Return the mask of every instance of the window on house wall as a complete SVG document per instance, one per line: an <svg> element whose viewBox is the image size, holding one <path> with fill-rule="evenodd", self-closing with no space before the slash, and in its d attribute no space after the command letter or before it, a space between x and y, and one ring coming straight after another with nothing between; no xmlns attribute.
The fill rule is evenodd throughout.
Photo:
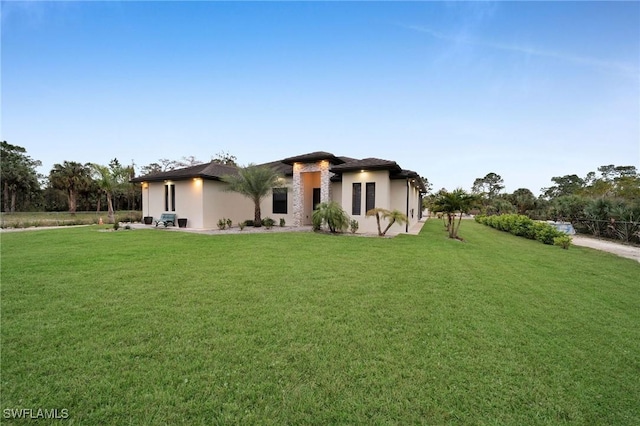
<svg viewBox="0 0 640 426"><path fill-rule="evenodd" d="M165 184L165 211L175 211L175 185L171 184Z"/></svg>
<svg viewBox="0 0 640 426"><path fill-rule="evenodd" d="M366 211L368 211L374 208L375 208L375 182L369 182L367 183L366 184Z"/></svg>
<svg viewBox="0 0 640 426"><path fill-rule="evenodd" d="M352 215L361 215L361 201L362 197L361 190L361 183L352 183Z"/></svg>
<svg viewBox="0 0 640 426"><path fill-rule="evenodd" d="M273 214L287 214L287 200L288 202L287 188L273 188Z"/></svg>

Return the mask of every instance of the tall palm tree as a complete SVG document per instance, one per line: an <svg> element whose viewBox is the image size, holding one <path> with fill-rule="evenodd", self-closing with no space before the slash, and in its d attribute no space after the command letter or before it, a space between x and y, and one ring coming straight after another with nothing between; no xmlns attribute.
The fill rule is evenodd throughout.
<svg viewBox="0 0 640 426"><path fill-rule="evenodd" d="M468 213L475 203L477 198L473 195L469 194L461 188L459 188L451 192L443 191L439 193L434 203L434 211L442 212L447 215L447 222L446 222L449 238L461 239L458 235L458 231L460 226L463 214ZM457 226L455 220L458 213L459 217Z"/></svg>
<svg viewBox="0 0 640 426"><path fill-rule="evenodd" d="M69 210L72 214L76 212L77 204L77 196L79 192L89 186L90 180L90 174L89 167L80 163L64 161L63 164L54 164L49 176L49 181L54 188L62 190L66 192L68 200Z"/></svg>
<svg viewBox="0 0 640 426"><path fill-rule="evenodd" d="M90 164L90 167L94 180L102 192L106 194L108 213L108 223L115 223L115 216L113 206L113 195L114 191L120 183L120 177L117 170L112 171L109 167L97 164Z"/></svg>
<svg viewBox="0 0 640 426"><path fill-rule="evenodd" d="M390 211L386 209L380 208L375 208L366 212L366 216L375 216L377 221L378 233L379 236L384 236L394 223L403 224L408 223L408 219L405 214L396 209ZM381 229L381 218L389 221L383 232Z"/></svg>
<svg viewBox="0 0 640 426"><path fill-rule="evenodd" d="M262 222L260 205L261 201L275 188L282 186L282 176L275 170L267 166L261 166L250 164L246 167L238 168L238 173L234 175L227 175L222 177L223 182L229 183L226 190L239 193L252 200L254 204L254 227L260 227Z"/></svg>

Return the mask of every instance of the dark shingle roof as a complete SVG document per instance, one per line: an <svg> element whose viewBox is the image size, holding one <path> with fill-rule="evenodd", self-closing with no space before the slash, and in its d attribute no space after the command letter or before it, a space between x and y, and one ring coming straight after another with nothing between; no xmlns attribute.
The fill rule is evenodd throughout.
<svg viewBox="0 0 640 426"><path fill-rule="evenodd" d="M345 162L339 157L335 156L331 153L320 151L310 153L292 157L285 158L280 162L287 164L293 165L294 162L307 163L314 162L322 160L329 160L330 163L335 164L341 164Z"/></svg>
<svg viewBox="0 0 640 426"><path fill-rule="evenodd" d="M360 160L353 160L342 164L336 165L331 168L331 172L338 173L357 170L381 170L400 171L402 170L398 164L394 161L375 158L368 158Z"/></svg>
<svg viewBox="0 0 640 426"><path fill-rule="evenodd" d="M197 177L207 179L220 180L221 177L225 175L233 175L237 173L237 167L235 166L221 164L211 161L213 162L163 172L155 173L137 177L130 181L135 183L148 181L151 182L155 181L174 180L188 179Z"/></svg>
<svg viewBox="0 0 640 426"><path fill-rule="evenodd" d="M330 153L319 151L268 163L260 164L260 166L267 166L286 176L293 176L293 162L311 162L323 160L329 160L333 165L330 170L335 175L331 177L332 182L341 181L341 173L362 170L389 170L391 179L405 179L410 178L418 180L421 190L425 191L424 185L418 174L414 171L402 169L395 161L373 158L367 158L361 160L343 156L337 157ZM182 180L194 178L200 178L212 180L220 180L224 175L236 175L238 166L225 165L211 161L210 163L202 164L179 169L145 175L134 178L130 181L135 183L146 182L155 182L167 180Z"/></svg>
<svg viewBox="0 0 640 426"><path fill-rule="evenodd" d="M270 167L277 171L279 173L285 176L292 176L293 174L293 166L288 164L286 164L281 161L276 161L272 162L260 164L258 165L260 166L265 166Z"/></svg>

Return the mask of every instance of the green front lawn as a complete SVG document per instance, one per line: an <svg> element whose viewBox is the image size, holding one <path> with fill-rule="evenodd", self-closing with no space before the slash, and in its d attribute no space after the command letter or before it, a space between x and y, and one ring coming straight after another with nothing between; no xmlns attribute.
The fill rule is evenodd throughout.
<svg viewBox="0 0 640 426"><path fill-rule="evenodd" d="M466 220L460 231L467 243L447 239L440 220L428 222L420 235L383 239L301 233L229 235L212 236L154 230L99 232L97 227L1 234L1 417L7 425L6 409L68 409L68 424L458 424L575 424L640 425L640 265L636 262L576 246L568 251L512 236Z"/></svg>

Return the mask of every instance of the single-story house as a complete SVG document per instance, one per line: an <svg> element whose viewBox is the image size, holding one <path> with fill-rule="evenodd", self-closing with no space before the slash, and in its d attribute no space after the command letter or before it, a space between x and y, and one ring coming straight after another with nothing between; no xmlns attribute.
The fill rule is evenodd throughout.
<svg viewBox="0 0 640 426"><path fill-rule="evenodd" d="M274 189L261 203L262 218L271 217L277 224L282 217L288 226L298 226L311 225L314 206L321 202L337 201L348 215L359 222L359 232L377 232L376 217L365 217L366 211L375 207L391 210L396 209L406 214L409 220L407 225L394 224L391 231L400 233L405 232L422 217L421 198L425 191L424 184L416 172L402 169L396 162L374 158L357 159L337 156L327 152L314 152L264 164L277 170L285 178L282 187ZM223 176L234 174L238 170L235 166L219 164L213 161L209 163L137 177L131 180L142 185L143 215L158 218L165 212L177 214L177 218L187 218L187 228L216 228L218 221L223 218L230 218L234 224L254 217L254 207L252 202L242 195L224 190L228 184L222 181Z"/></svg>

